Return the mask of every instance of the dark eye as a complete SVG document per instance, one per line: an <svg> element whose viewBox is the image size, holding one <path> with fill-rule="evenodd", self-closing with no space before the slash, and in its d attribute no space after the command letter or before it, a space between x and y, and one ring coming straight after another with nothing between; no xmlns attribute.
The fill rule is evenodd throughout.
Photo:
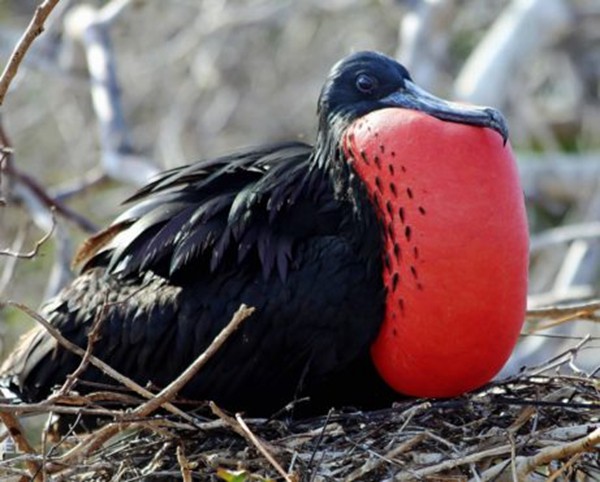
<svg viewBox="0 0 600 482"><path fill-rule="evenodd" d="M368 94L372 94L377 87L377 83L376 79L366 74L359 74L356 79L355 83L356 87L361 93Z"/></svg>

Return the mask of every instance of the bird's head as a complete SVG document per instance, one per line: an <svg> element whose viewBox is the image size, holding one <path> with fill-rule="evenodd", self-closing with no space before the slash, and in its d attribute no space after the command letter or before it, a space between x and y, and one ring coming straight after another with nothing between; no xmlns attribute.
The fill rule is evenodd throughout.
<svg viewBox="0 0 600 482"><path fill-rule="evenodd" d="M498 132L506 143L508 130L505 120L500 112L492 108L459 104L441 99L427 92L414 83L407 69L393 59L380 53L368 51L355 53L339 61L332 69L320 94L318 108L321 135L333 135L339 139L344 129L357 119L373 111L386 108L403 108L419 111L445 121L490 128Z"/></svg>

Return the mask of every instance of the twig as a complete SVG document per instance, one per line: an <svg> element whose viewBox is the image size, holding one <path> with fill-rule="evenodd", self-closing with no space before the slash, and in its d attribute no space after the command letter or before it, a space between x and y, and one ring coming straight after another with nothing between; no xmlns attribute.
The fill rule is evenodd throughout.
<svg viewBox="0 0 600 482"><path fill-rule="evenodd" d="M46 420L42 432L42 444L40 449L41 453L41 469L42 477L44 481L47 479L47 464L48 458L51 454L54 448L53 446L49 451L47 450L48 444L48 438L49 434L52 430L54 414L51 410L46 416ZM74 423L69 432L74 430L75 425ZM78 414L77 421L78 421L80 416Z"/></svg>
<svg viewBox="0 0 600 482"><path fill-rule="evenodd" d="M574 455L565 463L557 470L553 473L547 478L547 482L554 482L559 477L568 469L572 466L574 462L578 460L582 455L582 453L578 453Z"/></svg>
<svg viewBox="0 0 600 482"><path fill-rule="evenodd" d="M571 224L546 230L536 235L532 236L530 243L530 251L535 252L553 245L567 243L579 239L594 239L600 237L600 222L596 221L578 224Z"/></svg>
<svg viewBox="0 0 600 482"><path fill-rule="evenodd" d="M578 312L560 318L549 321L543 322L534 322L532 327L525 332L528 334L532 334L541 331L549 329L575 320L586 319L590 321L597 321L597 317L587 314L587 317L585 312Z"/></svg>
<svg viewBox="0 0 600 482"><path fill-rule="evenodd" d="M570 440L576 438L582 437L586 435L590 432L591 427L589 423L579 425L562 427L557 427L543 432L543 436L546 438L549 438L553 440Z"/></svg>
<svg viewBox="0 0 600 482"><path fill-rule="evenodd" d="M76 397L80 404L68 406L46 401L38 403L27 404L23 403L16 404L6 403L0 403L0 412L13 413L19 416L29 414L35 415L41 413L52 412L58 414L62 414L79 415L77 414L100 416L114 416L116 411L102 408L84 408L85 399L81 397Z"/></svg>
<svg viewBox="0 0 600 482"><path fill-rule="evenodd" d="M112 178L139 186L146 184L159 171L148 158L134 154L121 101L121 90L118 79L114 51L111 44L109 32L110 23L132 2L128 0L114 0L101 9L97 9L89 4L79 5L71 9L65 19L65 34L81 42L86 54L88 70L90 75L90 82L92 102L100 130L100 141L103 169Z"/></svg>
<svg viewBox="0 0 600 482"><path fill-rule="evenodd" d="M52 325L47 320L30 308L20 303L12 301L0 301L0 308L3 306L11 306L22 311L42 325L57 342L70 351L79 356L85 357L85 350L68 340ZM107 375L146 399L152 399L155 395L129 378L123 375L92 354L89 358L89 362L101 370ZM184 412L170 403L166 403L162 406L170 412L183 418L194 425L195 420Z"/></svg>
<svg viewBox="0 0 600 482"><path fill-rule="evenodd" d="M513 435L517 433L536 413L538 409L539 405L528 405L523 409L521 411L511 425L507 428L509 434ZM556 402L572 394L563 387L550 393L542 398L541 402Z"/></svg>
<svg viewBox="0 0 600 482"><path fill-rule="evenodd" d="M484 472L481 477L483 481L509 482L515 478L520 481L527 480L527 476L539 467L549 464L553 461L575 456L584 452L594 450L596 445L600 444L600 428L596 428L593 432L577 440L563 444L544 448L536 454L529 456L520 456L516 458L516 474L507 474L505 469L507 468L506 460L496 464Z"/></svg>
<svg viewBox="0 0 600 482"><path fill-rule="evenodd" d="M2 274L0 276L0 296L9 285L13 277L19 259L15 257L10 257L6 260ZM21 226L12 243L10 250L18 252L22 249L27 234L27 230L26 226Z"/></svg>
<svg viewBox="0 0 600 482"><path fill-rule="evenodd" d="M401 472L392 479L396 481L407 480L413 480L423 478L443 472L460 466L469 464L483 460L490 457L494 457L510 453L511 449L511 444L506 444L486 450L455 459L447 460L443 462L410 472Z"/></svg>
<svg viewBox="0 0 600 482"><path fill-rule="evenodd" d="M593 432L586 436L571 442L545 448L541 450L536 454L528 457L521 457L517 459L517 472L518 480L524 480L526 476L537 468L553 461L567 458L579 453L587 452L597 449L600 444L600 427L597 427Z"/></svg>
<svg viewBox="0 0 600 482"><path fill-rule="evenodd" d="M264 441L260 441L250 430L242 418L240 414L236 414L235 418L228 415L213 402L211 401L209 405L212 412L222 420L233 430L251 444L256 447L259 451L284 479L287 482L296 482L294 476L289 475L269 452L276 451L276 448Z"/></svg>
<svg viewBox="0 0 600 482"><path fill-rule="evenodd" d="M245 438L251 442L268 461L283 478L287 482L295 482L296 477L287 473L273 456L267 449L265 445L249 428L239 413L235 417L236 420L245 434Z"/></svg>
<svg viewBox="0 0 600 482"><path fill-rule="evenodd" d="M154 411L167 401L172 399L181 389L208 361L220 348L231 335L240 325L245 320L255 311L255 308L242 304L233 316L231 320L213 340L207 349L200 355L196 359L192 364L171 383L150 400L133 411L137 416L146 416Z"/></svg>
<svg viewBox="0 0 600 482"><path fill-rule="evenodd" d="M9 256L22 259L32 259L36 257L40 249L51 237L55 229L56 225L56 220L54 214L54 210L52 207L51 211L52 219L52 224L50 229L41 238L37 240L34 247L28 252L14 251L10 249L0 249L0 256Z"/></svg>
<svg viewBox="0 0 600 482"><path fill-rule="evenodd" d="M316 455L321 444L327 428L329 425L329 421L333 412L333 409L330 409L324 422L323 426L319 432L319 435L317 439L311 452L311 455L307 465L311 475L309 481L309 482L313 482L316 477L319 466L322 461L322 458L316 466L313 465Z"/></svg>
<svg viewBox="0 0 600 482"><path fill-rule="evenodd" d="M38 455L25 436L23 428L18 419L13 414L0 410L0 419L4 424L16 446L21 452L33 455ZM42 480L41 475L41 467L35 460L26 459L25 464L35 482Z"/></svg>
<svg viewBox="0 0 600 482"><path fill-rule="evenodd" d="M594 300L588 302L564 305L560 305L540 308L531 309L527 310L527 318L544 318L574 315L583 316L591 314L600 309L600 300Z"/></svg>
<svg viewBox="0 0 600 482"><path fill-rule="evenodd" d="M204 352L198 356L194 362L189 367L164 389L145 403L137 407L120 421L104 426L87 439L61 457L61 463L71 463L76 460L80 460L86 457L97 449L109 439L121 430L123 426L129 426L135 423L136 419L147 416L160 407L167 407L172 406L170 401L177 393L216 352L225 342L230 335L238 328L240 324L254 312L254 308L242 304L231 320L215 338ZM183 414L184 418L189 419L188 414ZM91 363L93 358L89 357ZM177 409L180 415L181 411Z"/></svg>
<svg viewBox="0 0 600 482"><path fill-rule="evenodd" d="M431 408L433 404L429 401L425 401L427 402L420 403L411 407L404 411L402 415L406 417L403 423L398 432L402 433L410 423L413 417Z"/></svg>
<svg viewBox="0 0 600 482"><path fill-rule="evenodd" d="M236 420L232 417L227 414L221 409L213 402L209 402L209 407L214 415L220 418L226 425L232 429L239 435L244 438L246 438L246 435L240 427Z"/></svg>
<svg viewBox="0 0 600 482"><path fill-rule="evenodd" d="M57 4L59 0L46 0L37 7L31 20L27 28L15 47L3 72L0 78L0 106L3 104L4 98L9 87L18 70L20 64L35 38L41 34L44 30L44 23L49 15Z"/></svg>
<svg viewBox="0 0 600 482"><path fill-rule="evenodd" d="M193 464L191 464L184 454L182 446L178 444L176 451L177 462L178 462L181 472L182 482L192 482L192 474Z"/></svg>
<svg viewBox="0 0 600 482"><path fill-rule="evenodd" d="M16 181L15 185L13 189L19 196L27 207L37 225L43 224L38 221L39 216L43 218L47 217L47 210L52 210L52 217L55 211L66 219L72 222L85 232L90 233L97 231L97 227L89 220L69 207L60 200L50 195L42 185L30 175L22 171L15 166L12 144L11 140L2 123L2 118L0 115L0 144L3 156L0 160L0 173L5 173ZM44 213L37 213L40 209L44 209Z"/></svg>
<svg viewBox="0 0 600 482"><path fill-rule="evenodd" d="M110 423L103 426L62 456L59 460L60 465L71 465L84 459L96 450L102 446L105 442L125 428L145 427L145 424L130 419L119 422Z"/></svg>
<svg viewBox="0 0 600 482"><path fill-rule="evenodd" d="M513 434L509 431L508 436L511 447L510 458L511 475L512 475L513 482L520 482L517 475L516 456L516 451L517 449L515 440Z"/></svg>
<svg viewBox="0 0 600 482"><path fill-rule="evenodd" d="M8 165L6 171L10 176L19 181L21 185L35 196L42 204L48 208L54 208L57 214L59 214L64 218L74 223L78 228L87 233L92 233L98 230L97 226L85 217L75 211L65 204L54 198L41 186L41 184L30 175L21 171L12 165Z"/></svg>
<svg viewBox="0 0 600 482"><path fill-rule="evenodd" d="M543 365L532 370L529 373L530 376L534 376L539 375L565 363L569 361L573 355L577 354L584 345L589 342L590 336L591 335L587 334L573 347L568 349L562 353L558 354L549 360Z"/></svg>
<svg viewBox="0 0 600 482"><path fill-rule="evenodd" d="M83 194L88 193L109 183L109 178L100 167L95 167L85 173L82 177L75 179L71 179L59 185L53 187L51 194L52 198L58 202L65 202L74 197Z"/></svg>
<svg viewBox="0 0 600 482"><path fill-rule="evenodd" d="M418 444L422 442L426 435L425 433L420 433L387 452L382 456L370 461L359 467L345 478L343 482L352 482L356 480L362 480L365 475L379 468L382 464L411 449Z"/></svg>
<svg viewBox="0 0 600 482"><path fill-rule="evenodd" d="M563 288L559 293L552 286L547 290L542 291L538 293L528 295L528 303L530 309L547 306L578 302L583 299L589 299L596 295L595 288L589 283L578 283ZM555 267L550 267L553 272Z"/></svg>
<svg viewBox="0 0 600 482"><path fill-rule="evenodd" d="M447 447L456 453L459 453L456 446L452 443L440 436L428 430L424 432L425 436Z"/></svg>
<svg viewBox="0 0 600 482"><path fill-rule="evenodd" d="M165 455L169 448L171 448L172 444L171 442L165 442L155 454L146 466L140 469L141 474L146 476L150 474L160 468L164 463L165 459Z"/></svg>
<svg viewBox="0 0 600 482"><path fill-rule="evenodd" d="M88 340L85 352L78 367L70 374L67 377L61 388L57 391L56 396L63 396L69 392L73 386L78 380L79 376L83 373L89 364L94 346L100 335L99 331L105 318L107 307L107 302L106 297L101 307L97 312L91 328L87 336Z"/></svg>

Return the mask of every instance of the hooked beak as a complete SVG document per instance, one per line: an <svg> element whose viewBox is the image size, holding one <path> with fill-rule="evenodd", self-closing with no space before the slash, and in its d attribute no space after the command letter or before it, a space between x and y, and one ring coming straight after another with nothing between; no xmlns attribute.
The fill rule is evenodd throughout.
<svg viewBox="0 0 600 482"><path fill-rule="evenodd" d="M476 126L491 128L500 134L505 145L508 137L508 129L507 124L503 116L498 110L488 107L470 106L444 100L429 93L411 81L405 79L405 88L390 94L380 101L392 107L400 107L420 111L442 120Z"/></svg>

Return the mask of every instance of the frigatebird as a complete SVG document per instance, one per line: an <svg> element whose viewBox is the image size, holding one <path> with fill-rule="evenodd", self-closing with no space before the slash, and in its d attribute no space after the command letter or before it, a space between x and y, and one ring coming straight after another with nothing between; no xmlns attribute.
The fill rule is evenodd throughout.
<svg viewBox="0 0 600 482"><path fill-rule="evenodd" d="M215 401L220 406L253 414L268 414L305 395L326 405L375 405L389 402L397 391L415 395L449 396L487 381L502 365L516 339L521 321L498 320L493 327L474 307L483 331L469 321L466 328L478 334L472 337L444 318L446 312L470 312L467 298L455 296L466 308L451 305L462 280L453 272L464 272L465 236L477 237L467 227L482 220L470 217L469 206L489 203L510 231L519 233L504 244L504 231L496 229L488 251L484 250L487 221L482 221L483 242L474 241L492 272L498 259L512 251L517 262L503 262L501 279L483 283L501 305L516 304L509 317L520 318L526 265L522 201L512 173L494 174L494 164L474 163L494 184L514 186L485 196L476 185L488 185L477 177L449 181L444 174L473 170L471 159L507 149L507 125L498 110L446 102L420 89L403 66L383 54L365 51L352 54L337 63L329 74L318 99L318 132L314 146L299 142L270 144L168 170L129 199L131 206L107 228L87 241L79 254L80 272L72 283L42 307L41 314L69 340L85 348L92 323L99 322L99 337L92 348L95 355L140 384L164 388L204 351L242 303L257 309L179 394L186 398ZM22 399L33 402L47 396L80 364L80 358L59 345L42 327L30 332L4 364L2 372ZM85 394L98 384L116 383L91 365L80 376L75 389ZM420 393L418 384L395 381L394 371L409 371L413 380L426 380L427 389ZM489 341L482 332L502 339L499 350L485 346ZM454 126L451 144L469 140L456 151L443 139ZM419 339L397 332L416 323ZM473 364L472 352L488 367L483 375ZM479 153L480 141L467 138L483 136L487 147ZM452 198L458 182L465 199ZM469 370L480 373L472 380L463 381ZM438 335L435 331L441 322L449 326ZM438 290L450 290L439 300ZM495 353L488 364L485 352ZM459 370L448 360L458 360Z"/></svg>

